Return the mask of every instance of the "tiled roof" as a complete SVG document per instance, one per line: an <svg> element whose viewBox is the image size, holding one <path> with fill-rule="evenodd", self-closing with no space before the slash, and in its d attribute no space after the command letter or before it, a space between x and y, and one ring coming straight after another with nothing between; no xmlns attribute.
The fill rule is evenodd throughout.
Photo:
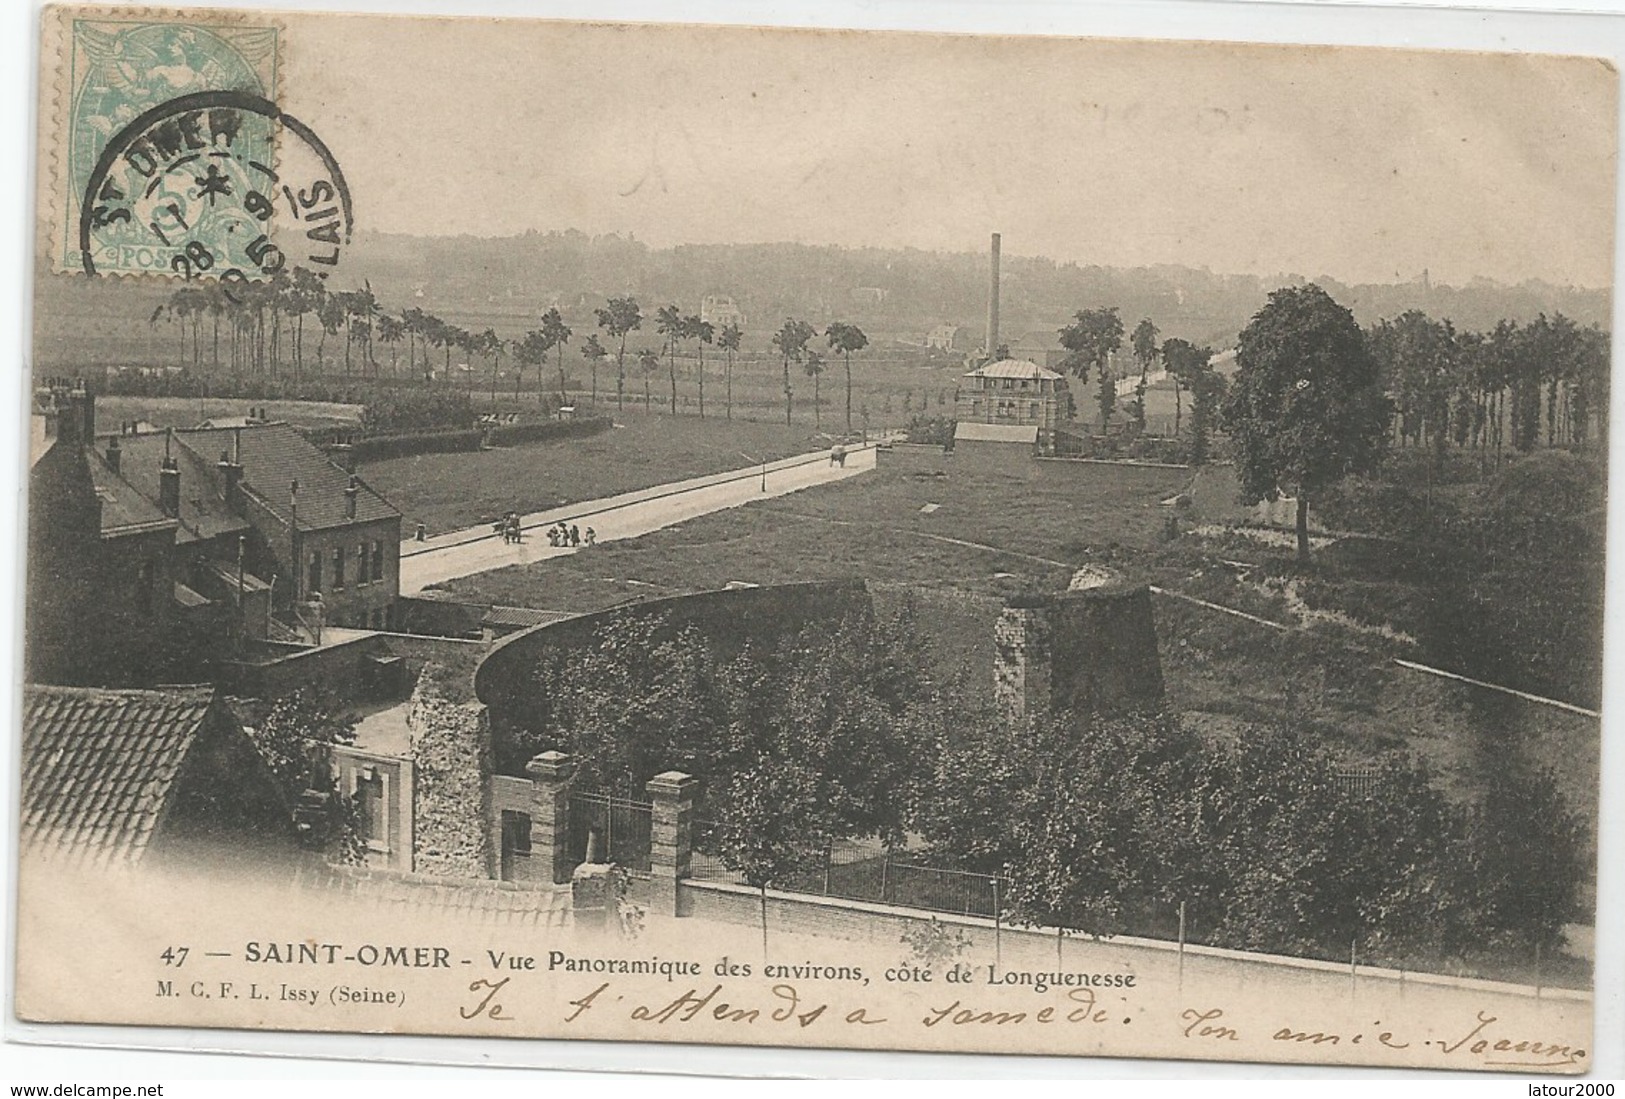
<svg viewBox="0 0 1625 1099"><path fill-rule="evenodd" d="M1031 446L1037 443L1038 426L1034 425L991 424L967 421L959 421L956 426L955 441L1018 443Z"/></svg>
<svg viewBox="0 0 1625 1099"><path fill-rule="evenodd" d="M270 423L236 427L178 429L167 446L181 470L181 521L191 540L244 531L251 525L226 504L224 479L218 464L222 454L236 453L243 468L243 485L284 522L291 522L290 489L293 481L298 480L298 525L303 531L347 525L345 494L350 476L287 423ZM121 476L151 501L159 500L159 469L166 450L166 432L121 436ZM355 523L398 516L399 511L361 481ZM98 440L99 449L105 452L107 439Z"/></svg>
<svg viewBox="0 0 1625 1099"><path fill-rule="evenodd" d="M291 523L290 486L296 479L299 483L297 511L299 529L308 530L347 525L345 494L350 475L328 459L327 455L285 423L273 423L240 429L240 455L244 481L279 518ZM190 445L206 454L230 449L238 429L199 429L177 433ZM357 500L355 523L400 516L400 512L362 482Z"/></svg>
<svg viewBox="0 0 1625 1099"><path fill-rule="evenodd" d="M519 607L492 606L479 623L483 626L494 626L527 628L550 623L573 617L572 613Z"/></svg>
<svg viewBox="0 0 1625 1099"><path fill-rule="evenodd" d="M173 526L174 521L164 515L158 506L108 466L98 455L89 456L88 465L96 494L101 503L101 531L105 536L161 527L166 524Z"/></svg>
<svg viewBox="0 0 1625 1099"><path fill-rule="evenodd" d="M163 818L187 756L206 721L214 698L212 687L192 687L153 691L27 686L25 692L22 804L23 843L73 861L131 864L141 858Z"/></svg>
<svg viewBox="0 0 1625 1099"><path fill-rule="evenodd" d="M1059 379L1063 375L1026 360L1005 359L990 363L967 373L965 377L1017 378L1032 379Z"/></svg>
<svg viewBox="0 0 1625 1099"><path fill-rule="evenodd" d="M160 469L166 452L175 459L180 472L180 510L181 530L176 542L183 544L249 530L250 524L227 505L224 496L224 483L215 464L218 460L185 445L178 433L173 441L161 433L120 436L120 477L143 495L155 510L160 496ZM106 454L108 439L98 439L98 454Z"/></svg>
<svg viewBox="0 0 1625 1099"><path fill-rule="evenodd" d="M206 561L202 566L223 582L229 590L237 587L240 574L243 591L251 593L270 590L270 584L247 571L240 571L235 564L217 561Z"/></svg>

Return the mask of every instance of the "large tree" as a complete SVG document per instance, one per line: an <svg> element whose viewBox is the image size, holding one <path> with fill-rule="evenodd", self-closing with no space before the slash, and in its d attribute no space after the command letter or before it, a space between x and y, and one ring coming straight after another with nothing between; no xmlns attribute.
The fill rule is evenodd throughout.
<svg viewBox="0 0 1625 1099"><path fill-rule="evenodd" d="M590 335L581 348L581 354L588 361L591 379L591 399L592 405L596 410L597 392L597 377L599 365L608 354L595 333Z"/></svg>
<svg viewBox="0 0 1625 1099"><path fill-rule="evenodd" d="M643 317L635 298L629 297L611 298L606 307L595 310L599 326L605 329L618 343L616 355L617 361L617 411L624 409L625 351L626 336L629 332L640 328Z"/></svg>
<svg viewBox="0 0 1625 1099"><path fill-rule="evenodd" d="M843 356L845 368L845 431L850 434L852 430L852 386L851 357L854 352L863 350L868 344L868 337L857 325L838 321L827 326L825 334L829 348Z"/></svg>
<svg viewBox="0 0 1625 1099"><path fill-rule="evenodd" d="M705 386L704 347L714 342L716 334L714 325L698 315L690 315L684 319L684 337L696 341L697 353L698 412L701 419L705 418Z"/></svg>
<svg viewBox="0 0 1625 1099"><path fill-rule="evenodd" d="M788 317L771 340L772 346L780 353L783 376L783 388L786 404L786 425L791 424L793 391L790 374L790 365L792 361L800 362L806 353L808 343L816 333L812 325L805 321Z"/></svg>
<svg viewBox="0 0 1625 1099"><path fill-rule="evenodd" d="M1163 342L1161 353L1165 367L1173 381L1176 401L1176 411L1174 434L1178 436L1181 429L1183 409L1182 393L1199 375L1211 369L1210 364L1213 353L1209 347L1198 347L1183 339L1171 338Z"/></svg>
<svg viewBox="0 0 1625 1099"><path fill-rule="evenodd" d="M741 347L742 331L737 324L731 323L723 327L717 337L717 346L724 351L726 364L725 371L726 418L731 420L732 404L732 379L734 356Z"/></svg>
<svg viewBox="0 0 1625 1099"><path fill-rule="evenodd" d="M678 342L687 336L687 322L676 305L667 305L660 308L657 312L657 331L665 337L665 350L667 355L670 381L670 411L672 415L677 415L677 385L675 365L675 356Z"/></svg>
<svg viewBox="0 0 1625 1099"><path fill-rule="evenodd" d="M541 318L541 331L551 346L556 352L556 360L559 382L559 395L561 407L567 403L565 374L563 363L564 349L572 334L571 328L565 323L559 310L554 307L546 311ZM538 400L542 400L541 393L542 387L538 383Z"/></svg>
<svg viewBox="0 0 1625 1099"><path fill-rule="evenodd" d="M1297 551L1300 562L1308 561L1307 512L1313 496L1347 475L1372 471L1382 459L1391 411L1376 361L1351 313L1314 284L1276 290L1239 336L1236 373L1222 407L1221 422L1232 443L1244 503L1255 503L1288 492L1297 498Z"/></svg>
<svg viewBox="0 0 1625 1099"><path fill-rule="evenodd" d="M1109 357L1121 347L1124 329L1116 307L1077 311L1074 322L1059 330L1060 343L1069 353L1066 362L1067 367L1083 383L1087 381L1090 367L1097 369L1100 382L1099 399L1102 433L1106 430L1115 400L1115 379L1110 378Z"/></svg>

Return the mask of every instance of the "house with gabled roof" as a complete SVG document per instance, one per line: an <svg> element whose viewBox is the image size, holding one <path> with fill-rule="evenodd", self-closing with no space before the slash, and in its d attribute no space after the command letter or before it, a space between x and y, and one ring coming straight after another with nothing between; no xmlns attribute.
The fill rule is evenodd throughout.
<svg viewBox="0 0 1625 1099"><path fill-rule="evenodd" d="M179 545L192 545L201 556L235 565L239 536L244 536L244 575L273 593L273 606L286 612L320 603L320 616L327 625L385 628L399 591L400 512L355 474L284 422L251 422L243 426L184 429L141 435L113 435L97 441L104 451L120 450L119 466L180 519Z"/></svg>
<svg viewBox="0 0 1625 1099"><path fill-rule="evenodd" d="M24 690L20 846L25 857L98 868L151 866L157 863L190 863L198 858L283 862L296 853L290 811L273 776L242 729L208 686L173 687L155 691L29 685Z"/></svg>
<svg viewBox="0 0 1625 1099"><path fill-rule="evenodd" d="M27 679L38 682L117 687L208 676L208 663L256 641L318 640L323 625L382 628L388 625L399 588L400 513L359 478L285 423L253 422L221 428L140 431L125 423L116 434L95 435L93 395L81 387L58 382L35 405L43 422L30 475Z"/></svg>

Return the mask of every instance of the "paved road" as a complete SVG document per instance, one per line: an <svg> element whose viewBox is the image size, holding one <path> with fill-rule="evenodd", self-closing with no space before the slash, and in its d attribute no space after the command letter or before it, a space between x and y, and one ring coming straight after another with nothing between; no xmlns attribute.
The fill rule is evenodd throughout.
<svg viewBox="0 0 1625 1099"><path fill-rule="evenodd" d="M522 516L525 539L519 544L507 544L486 524L420 541L410 540L402 543L400 594L413 595L431 584L495 569L574 553L580 550L548 546L545 528L561 520L584 529L593 527L600 542L631 538L717 511L856 476L876 466L873 444L848 451L844 466L831 466L827 450L768 463L765 468L757 465Z"/></svg>

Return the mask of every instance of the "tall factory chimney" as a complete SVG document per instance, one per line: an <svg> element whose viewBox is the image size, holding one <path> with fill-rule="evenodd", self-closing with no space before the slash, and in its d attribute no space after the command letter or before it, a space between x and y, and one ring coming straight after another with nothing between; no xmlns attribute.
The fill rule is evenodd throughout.
<svg viewBox="0 0 1625 1099"><path fill-rule="evenodd" d="M999 332L1000 262L1000 250L1001 240L999 232L991 235L987 325L985 351L990 362L998 358Z"/></svg>

